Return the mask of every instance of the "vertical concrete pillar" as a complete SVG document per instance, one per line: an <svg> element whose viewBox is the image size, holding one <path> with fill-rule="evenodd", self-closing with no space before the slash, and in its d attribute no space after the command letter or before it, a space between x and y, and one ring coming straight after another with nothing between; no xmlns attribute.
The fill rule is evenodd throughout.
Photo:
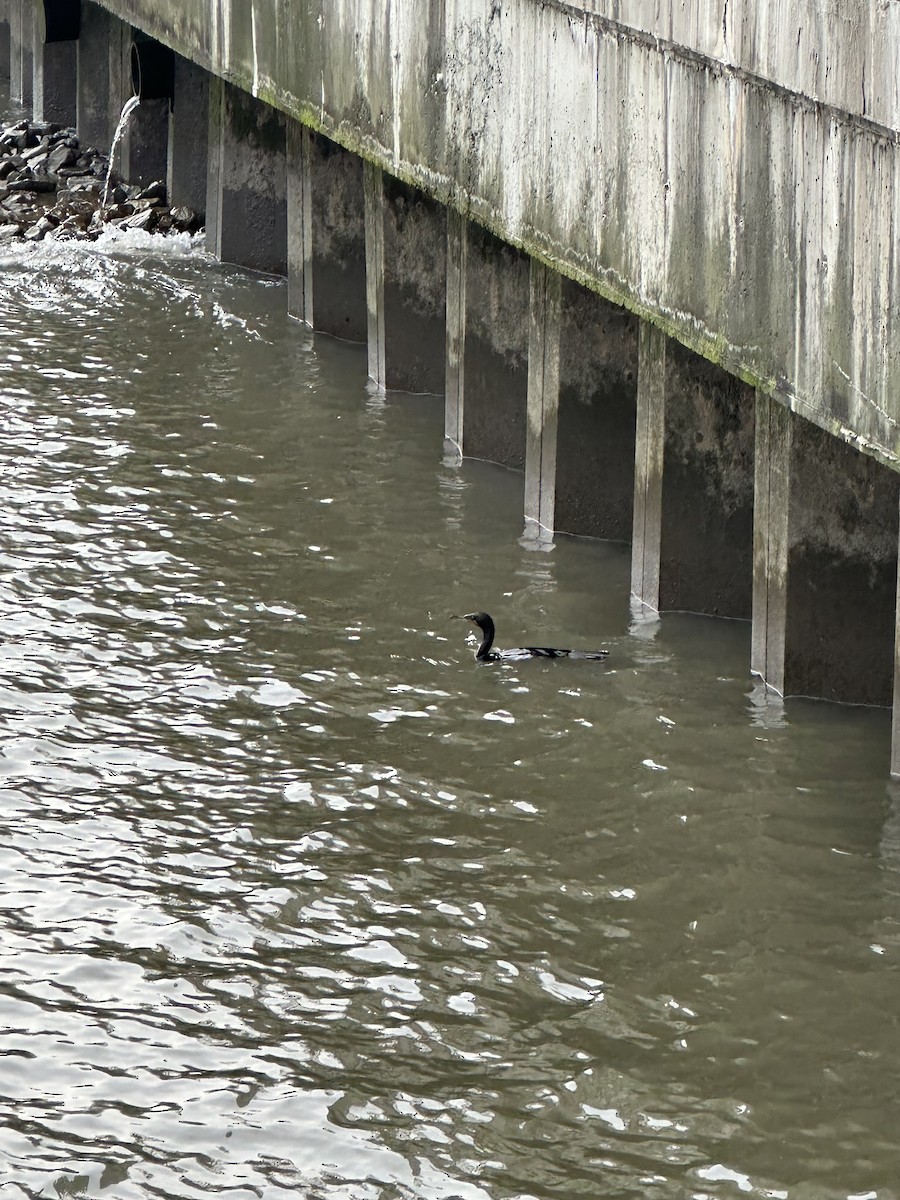
<svg viewBox="0 0 900 1200"><path fill-rule="evenodd" d="M465 329L466 321L466 272L468 220L461 214L452 208L447 215L446 327L445 400L444 436L446 449L463 455Z"/></svg>
<svg viewBox="0 0 900 1200"><path fill-rule="evenodd" d="M639 330L637 387L631 589L633 597L645 607L659 611L660 552L661 546L663 465L665 433L667 337L660 330L646 322L642 322Z"/></svg>
<svg viewBox="0 0 900 1200"><path fill-rule="evenodd" d="M174 62L173 100L168 113L166 180L168 197L170 205L189 207L202 218L205 210L208 162L209 112L209 74L180 55L175 55Z"/></svg>
<svg viewBox="0 0 900 1200"><path fill-rule="evenodd" d="M310 165L312 153L311 131L293 119L287 121L287 244L288 266L288 312L309 327L314 328L313 289L313 220Z"/></svg>
<svg viewBox="0 0 900 1200"><path fill-rule="evenodd" d="M382 169L367 161L364 165L365 222L368 377L378 390L382 391L386 388L385 365L384 256L384 203Z"/></svg>
<svg viewBox="0 0 900 1200"><path fill-rule="evenodd" d="M527 384L527 412L524 505L525 520L537 525L540 532L553 533L557 466L557 431L559 404L561 276L533 258L530 269L530 309Z"/></svg>
<svg viewBox="0 0 900 1200"><path fill-rule="evenodd" d="M77 48L77 76L76 123L82 145L108 151L125 101L131 95L130 62L131 31L129 26L90 0L82 0L81 22Z"/></svg>
<svg viewBox="0 0 900 1200"><path fill-rule="evenodd" d="M33 105L35 120L53 122L66 126L74 125L76 120L77 66L77 41L80 31L80 3L63 5L41 0L34 0Z"/></svg>
<svg viewBox="0 0 900 1200"><path fill-rule="evenodd" d="M0 80L9 80L10 74L10 7L13 0L0 0Z"/></svg>
<svg viewBox="0 0 900 1200"><path fill-rule="evenodd" d="M34 0L9 0L10 54L10 99L13 104L19 104L30 110L33 100L33 56L34 34Z"/></svg>
<svg viewBox="0 0 900 1200"><path fill-rule="evenodd" d="M784 670L788 558L788 535L790 495L791 413L785 406L757 391L756 396L752 614L751 671L761 677L767 687L784 696Z"/></svg>
<svg viewBox="0 0 900 1200"><path fill-rule="evenodd" d="M898 560L897 583L895 598L895 615L892 714L892 725L890 771L891 777L900 778L900 545L898 545ZM900 529L900 520L898 520L898 529Z"/></svg>
<svg viewBox="0 0 900 1200"><path fill-rule="evenodd" d="M222 163L224 148L224 102L225 82L219 77L213 75L210 79L208 99L207 176L205 211L205 241L207 250L214 254L218 253L221 237L222 181Z"/></svg>
<svg viewBox="0 0 900 1200"><path fill-rule="evenodd" d="M209 107L210 119L206 214L207 246L220 260L264 272L285 275L287 268L286 160L285 120L281 113L232 85L213 82L210 87Z"/></svg>
<svg viewBox="0 0 900 1200"><path fill-rule="evenodd" d="M35 40L33 60L33 108L35 121L55 122L63 126L72 126L76 123L77 65L77 40L52 41Z"/></svg>
<svg viewBox="0 0 900 1200"><path fill-rule="evenodd" d="M631 540L633 527L636 408L639 321L635 316L567 278L562 280L561 304L560 383L557 453L555 527L558 531L625 542Z"/></svg>
<svg viewBox="0 0 900 1200"><path fill-rule="evenodd" d="M462 444L467 457L485 459L521 471L525 464L528 340L530 313L530 258L471 222L467 232L465 297L466 319L463 391L465 399Z"/></svg>

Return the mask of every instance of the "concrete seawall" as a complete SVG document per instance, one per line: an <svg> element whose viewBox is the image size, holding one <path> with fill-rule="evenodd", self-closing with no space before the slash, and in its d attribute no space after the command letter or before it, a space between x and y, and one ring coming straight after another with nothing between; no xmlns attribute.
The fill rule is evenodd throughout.
<svg viewBox="0 0 900 1200"><path fill-rule="evenodd" d="M197 62L486 226L490 231L655 323L679 341L848 440L857 439L894 465L900 450L900 273L895 268L898 255L900 100L895 64L900 58L900 17L895 4L874 7L859 0L833 21L826 5L708 3L697 13L656 16L656 4L630 5L627 23L617 3L584 5L526 0L454 0L438 6L427 0L314 0L308 6L215 2L188 6L169 0L103 0L106 7Z"/></svg>
<svg viewBox="0 0 900 1200"><path fill-rule="evenodd" d="M523 514L531 527L633 541L633 599L646 610L681 608L753 620L751 667L777 692L889 705L894 679L900 442L900 76L900 4L851 1L835 14L827 0L761 3L709 0L700 5L539 0L280 0L71 0L82 17L77 52L77 107L100 139L132 87L126 57L135 31L175 51L172 90L142 108L129 152L135 165L150 146L178 201L206 208L208 243L223 259L289 276L289 309L316 329L368 341L370 377L381 387L446 392L446 436L460 451L524 471ZM37 108L61 69L40 27L55 6L42 0L0 0L9 9L11 91ZM900 772L900 725L895 718L893 769Z"/></svg>

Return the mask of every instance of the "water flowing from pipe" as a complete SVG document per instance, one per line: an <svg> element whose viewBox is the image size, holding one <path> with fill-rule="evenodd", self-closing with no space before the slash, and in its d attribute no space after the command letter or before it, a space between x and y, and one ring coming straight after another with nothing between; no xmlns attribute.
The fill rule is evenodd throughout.
<svg viewBox="0 0 900 1200"><path fill-rule="evenodd" d="M114 135L110 150L108 167L104 183L102 198L102 207L107 208L109 190L113 169L116 150L124 135L131 114L140 103L139 95L133 95L128 99L123 107Z"/></svg>

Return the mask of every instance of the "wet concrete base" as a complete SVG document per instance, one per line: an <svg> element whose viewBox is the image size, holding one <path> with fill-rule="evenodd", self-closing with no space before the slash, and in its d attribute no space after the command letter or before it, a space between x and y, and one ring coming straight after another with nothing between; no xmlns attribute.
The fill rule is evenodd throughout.
<svg viewBox="0 0 900 1200"><path fill-rule="evenodd" d="M751 618L754 472L754 391L715 365L669 341L666 358L665 429L660 539L659 610L679 610L745 619Z"/></svg>
<svg viewBox="0 0 900 1200"><path fill-rule="evenodd" d="M803 695L853 703L889 705L892 699L900 476L803 419L794 417L791 437L789 539L785 631L784 694Z"/></svg>
<svg viewBox="0 0 900 1200"><path fill-rule="evenodd" d="M382 192L383 204L384 269L383 288L384 383L387 388L422 393L443 393L445 380L447 216L443 206L394 178L384 175Z"/></svg>
<svg viewBox="0 0 900 1200"><path fill-rule="evenodd" d="M210 91L210 163L207 192L207 245L221 261L277 275L287 275L286 150L285 119L281 113L232 85L215 80Z"/></svg>
<svg viewBox="0 0 900 1200"><path fill-rule="evenodd" d="M631 539L634 489L635 435L638 345L638 318L568 279L563 279L561 300L560 371L555 510L555 527L558 531L622 541Z"/></svg>
<svg viewBox="0 0 900 1200"><path fill-rule="evenodd" d="M467 456L491 461L516 469L523 469L525 462L529 316L530 312L529 257L471 223L467 232L466 273L466 309L463 378L463 453Z"/></svg>

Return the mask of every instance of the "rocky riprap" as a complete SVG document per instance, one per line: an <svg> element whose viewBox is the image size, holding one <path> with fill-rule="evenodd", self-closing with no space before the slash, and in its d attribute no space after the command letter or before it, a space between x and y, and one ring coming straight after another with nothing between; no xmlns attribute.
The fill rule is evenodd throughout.
<svg viewBox="0 0 900 1200"><path fill-rule="evenodd" d="M142 229L152 232L197 232L203 219L190 208L167 206L165 184L157 181L145 187L123 185L113 174L106 205L102 202L109 157L94 148L82 148L75 130L52 123L21 120L0 130L0 243L13 239L36 241L46 237L62 240L95 240L107 226Z"/></svg>

